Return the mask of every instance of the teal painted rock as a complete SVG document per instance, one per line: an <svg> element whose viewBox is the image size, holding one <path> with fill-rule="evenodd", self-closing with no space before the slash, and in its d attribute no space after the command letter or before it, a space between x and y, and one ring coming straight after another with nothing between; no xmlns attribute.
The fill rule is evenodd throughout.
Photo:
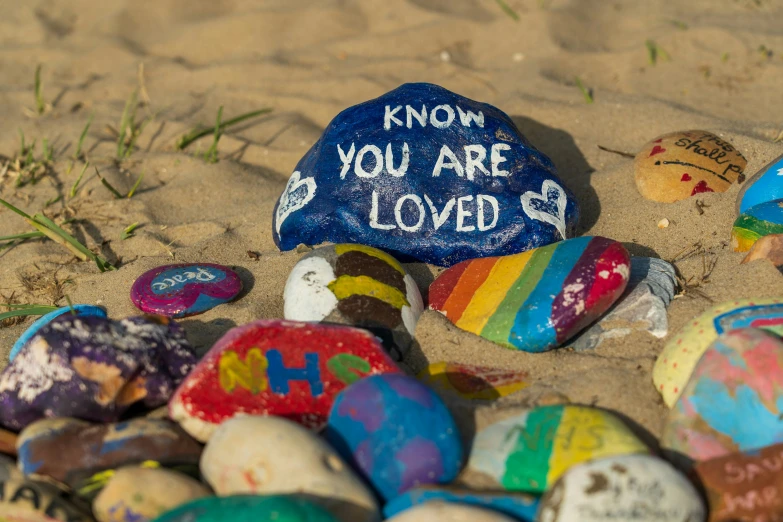
<svg viewBox="0 0 783 522"><path fill-rule="evenodd" d="M240 495L224 497L209 497L196 500L170 511L155 519L155 522L338 522L328 512L307 501L291 497L275 496Z"/></svg>
<svg viewBox="0 0 783 522"><path fill-rule="evenodd" d="M746 181L742 189L738 195L737 204L739 213L743 213L752 207L767 202L778 199L783 199L783 154L769 163Z"/></svg>

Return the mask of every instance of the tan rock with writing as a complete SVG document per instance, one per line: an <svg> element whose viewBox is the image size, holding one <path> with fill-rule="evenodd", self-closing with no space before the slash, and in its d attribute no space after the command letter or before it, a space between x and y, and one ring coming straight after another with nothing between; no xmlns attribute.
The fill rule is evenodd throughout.
<svg viewBox="0 0 783 522"><path fill-rule="evenodd" d="M777 267L783 266L783 234L774 234L760 237L753 245L745 258L743 259L742 264L748 263L760 259L766 259L773 263Z"/></svg>
<svg viewBox="0 0 783 522"><path fill-rule="evenodd" d="M660 202L675 202L700 193L711 192L725 192L738 178L743 172L747 163L743 155L728 142L709 132L697 130L665 134L645 145L634 159L635 181L639 192L647 199Z"/></svg>

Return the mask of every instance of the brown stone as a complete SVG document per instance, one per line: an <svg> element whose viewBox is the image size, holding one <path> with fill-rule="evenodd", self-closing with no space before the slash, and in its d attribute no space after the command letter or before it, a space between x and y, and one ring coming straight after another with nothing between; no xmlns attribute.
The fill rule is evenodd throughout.
<svg viewBox="0 0 783 522"><path fill-rule="evenodd" d="M742 262L743 264L760 259L766 259L773 263L777 267L783 267L783 234L773 234L759 238L753 245L747 255Z"/></svg>
<svg viewBox="0 0 783 522"><path fill-rule="evenodd" d="M739 522L748 521L770 522L783 521L783 444L777 444L757 451L732 454L698 463L695 470L705 488L710 510L709 522Z"/></svg>
<svg viewBox="0 0 783 522"><path fill-rule="evenodd" d="M4 453L10 455L17 455L16 448L17 435L13 433L6 430L0 429L0 453Z"/></svg>
<svg viewBox="0 0 783 522"><path fill-rule="evenodd" d="M728 142L713 134L702 130L692 130L663 135L645 145L634 159L635 179L638 190L647 199L660 202L675 202L704 192L725 192L738 178L744 170L747 162L743 155Z"/></svg>

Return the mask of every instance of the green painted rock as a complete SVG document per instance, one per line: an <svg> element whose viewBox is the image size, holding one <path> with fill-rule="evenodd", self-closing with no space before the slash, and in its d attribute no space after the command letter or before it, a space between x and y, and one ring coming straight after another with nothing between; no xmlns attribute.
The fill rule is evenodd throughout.
<svg viewBox="0 0 783 522"><path fill-rule="evenodd" d="M154 522L264 522L268 521L281 522L338 522L328 512L307 501L292 497L274 496L239 495L224 497L209 497L196 500L172 510L157 518Z"/></svg>

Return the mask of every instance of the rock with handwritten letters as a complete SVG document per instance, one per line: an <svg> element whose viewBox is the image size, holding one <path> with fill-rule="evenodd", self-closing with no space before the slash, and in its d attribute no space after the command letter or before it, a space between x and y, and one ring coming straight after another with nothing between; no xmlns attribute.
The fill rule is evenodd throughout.
<svg viewBox="0 0 783 522"><path fill-rule="evenodd" d="M670 464L656 457L644 455L623 455L584 463L568 470L542 498L536 522L595 522L618 521L659 522L665 521L700 522L705 521L705 507L699 495L691 483Z"/></svg>
<svg viewBox="0 0 783 522"><path fill-rule="evenodd" d="M279 494L302 495L330 512L341 522L376 522L380 520L379 508L373 494L331 447L316 434L300 425L281 417L248 415L231 419L220 425L207 443L200 464L202 476L212 487L217 495L252 494L262 495Z"/></svg>
<svg viewBox="0 0 783 522"><path fill-rule="evenodd" d="M13 461L0 455L0 521L10 522L92 522L93 518L87 511L69 501L63 492L51 485L27 479L16 469Z"/></svg>
<svg viewBox="0 0 783 522"><path fill-rule="evenodd" d="M467 259L513 254L574 236L579 217L578 201L558 178L552 161L530 144L507 115L491 105L479 103L432 84L408 83L374 100L344 110L330 123L323 135L297 165L275 209L273 219L273 238L281 250L291 250L300 244L315 245L327 241L335 243L355 242L381 248L406 260L410 258L445 267Z"/></svg>
<svg viewBox="0 0 783 522"><path fill-rule="evenodd" d="M236 495L224 497L208 497L195 500L167 512L154 520L154 522L262 522L268 521L281 522L339 522L324 509L304 499L288 496Z"/></svg>
<svg viewBox="0 0 783 522"><path fill-rule="evenodd" d="M198 264L181 264L160 266L146 272L135 281L131 289L131 299L135 306L145 313L161 315L169 317L184 317L202 313L220 304L228 302L235 298L242 290L242 283L238 275L232 270L222 265L200 263Z"/></svg>
<svg viewBox="0 0 783 522"><path fill-rule="evenodd" d="M706 350L698 362L686 387L669 413L660 444L670 450L695 461L711 459L739 451L751 450L783 442L783 341L777 336L759 329L745 328L723 334Z"/></svg>
<svg viewBox="0 0 783 522"><path fill-rule="evenodd" d="M211 495L210 490L194 479L186 475L162 468L124 467L115 472L105 487L92 503L93 512L99 522L145 522L153 519L166 512L190 501Z"/></svg>
<svg viewBox="0 0 783 522"><path fill-rule="evenodd" d="M92 421L111 422L118 420L130 406L135 404L151 409L165 404L181 381L195 365L195 355L180 326L164 317L134 317L116 321L101 317L65 314L42 328L0 375L0 424L17 431L38 419L56 417L74 417Z"/></svg>
<svg viewBox="0 0 783 522"><path fill-rule="evenodd" d="M763 259L767 260L780 269L783 265L783 234L771 234L760 238L755 242L742 262L742 264L749 263L758 260Z"/></svg>
<svg viewBox="0 0 783 522"><path fill-rule="evenodd" d="M757 205L775 200L783 199L783 154L769 163L746 181L737 198L737 209L740 214Z"/></svg>
<svg viewBox="0 0 783 522"><path fill-rule="evenodd" d="M710 510L709 522L717 522L754 521L759 520L770 521L783 519L783 444L777 444L760 449L735 453L697 463L694 469L705 490Z"/></svg>
<svg viewBox="0 0 783 522"><path fill-rule="evenodd" d="M325 436L341 455L354 465L374 487L382 499L389 500L412 488L427 484L445 484L455 479L463 464L463 447L459 432L451 413L436 393L413 377L397 374L387 374L366 377L352 384L337 396L330 412Z"/></svg>
<svg viewBox="0 0 783 522"><path fill-rule="evenodd" d="M630 263L629 254L620 243L606 238L588 236L568 240L515 255L477 259L463 262L444 271L429 287L429 307L441 312L458 327L509 348L530 352L541 352L558 347L601 316L622 294L629 279Z"/></svg>
<svg viewBox="0 0 783 522"><path fill-rule="evenodd" d="M641 195L647 199L660 202L675 202L704 192L724 192L742 176L747 162L741 152L728 142L709 132L697 130L682 132L675 132L658 137L644 146L634 159L635 177L636 185Z"/></svg>
<svg viewBox="0 0 783 522"><path fill-rule="evenodd" d="M685 325L674 337L669 340L656 360L653 370L653 381L656 388L662 396L667 406L672 407L688 382L695 366L711 343L722 333L741 328L752 327L769 330L779 335L783 335L783 300L774 298L748 299L725 302L711 308Z"/></svg>
<svg viewBox="0 0 783 522"><path fill-rule="evenodd" d="M176 392L169 405L170 416L198 440L206 442L219 424L237 415L275 415L288 418L315 430L323 427L335 396L348 385L363 376L400 371L377 338L368 331L347 326L276 320L259 320L233 329L223 336L203 358Z"/></svg>
<svg viewBox="0 0 783 522"><path fill-rule="evenodd" d="M412 341L417 321L423 311L422 297L416 283L399 262L388 254L375 248L354 244L340 244L316 249L305 256L295 265L288 278L284 293L284 313L286 319L304 321L321 321L351 325L368 329L383 339L385 344L397 360L401 360Z"/></svg>
<svg viewBox="0 0 783 522"><path fill-rule="evenodd" d="M390 522L428 522L432 521L451 522L515 522L515 519L501 513L492 510L460 503L453 503L441 501L432 501L407 510L387 519Z"/></svg>
<svg viewBox="0 0 783 522"><path fill-rule="evenodd" d="M107 317L106 311L103 308L91 305L76 304L76 305L63 307L44 315L31 324L28 328L19 338L14 344L9 355L9 361L13 360L27 343L36 335L41 328L49 323L56 318L68 313L83 316L90 316Z"/></svg>
<svg viewBox="0 0 783 522"><path fill-rule="evenodd" d="M428 505L438 503L454 503L479 507L509 516L513 520L532 521L537 511L539 504L537 496L515 493L480 491L458 488L451 486L427 486L412 489L386 503L383 510L384 516L388 519L402 513L410 513L412 508L424 504ZM467 519L472 522L487 519L481 518ZM444 518L420 519L429 520L444 521ZM453 520L447 517L446 521Z"/></svg>
<svg viewBox="0 0 783 522"><path fill-rule="evenodd" d="M618 417L604 410L584 406L570 405L540 406L531 410L510 409L508 415L482 429L476 434L467 467L468 472L475 475L465 475L465 482L470 485L489 480L494 487L510 491L543 492L550 486L570 467L585 461L616 455L649 452L648 447L634 435Z"/></svg>
<svg viewBox="0 0 783 522"><path fill-rule="evenodd" d="M733 225L731 235L731 242L733 250L737 252L744 252L749 251L756 241L763 237L773 234L783 234L783 200L774 200L749 208L736 219Z"/></svg>
<svg viewBox="0 0 783 522"><path fill-rule="evenodd" d="M439 392L453 394L464 399L473 400L494 400L512 394L529 386L531 379L528 372L447 362L439 362L431 364L417 375L420 380Z"/></svg>
<svg viewBox="0 0 783 522"><path fill-rule="evenodd" d="M201 445L184 432L176 423L166 419L138 418L114 424L93 424L70 418L43 419L30 425L21 432L17 443L19 451L18 468L26 475L44 476L66 485L82 496L93 497L111 476L113 470L126 465L146 463L192 471L197 469L202 449Z"/></svg>

